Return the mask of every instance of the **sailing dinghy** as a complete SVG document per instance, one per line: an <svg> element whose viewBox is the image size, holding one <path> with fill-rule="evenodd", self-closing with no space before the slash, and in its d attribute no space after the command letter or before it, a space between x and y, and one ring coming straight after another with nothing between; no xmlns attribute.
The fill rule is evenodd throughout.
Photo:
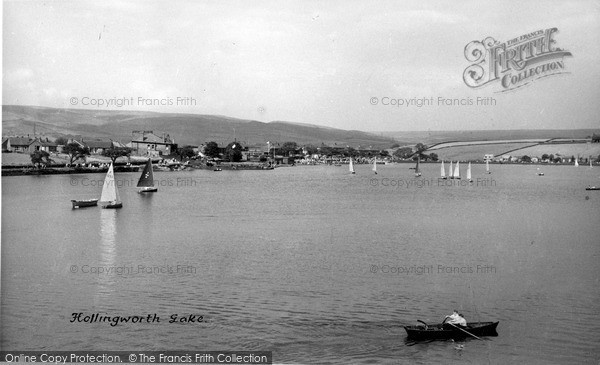
<svg viewBox="0 0 600 365"><path fill-rule="evenodd" d="M442 180L443 179L447 179L445 172L444 166L444 162L442 159L441 165L441 169L440 171Z"/></svg>
<svg viewBox="0 0 600 365"><path fill-rule="evenodd" d="M111 163L110 167L104 180L100 201L102 208L121 208L122 206L117 188L115 181L114 174L113 164Z"/></svg>
<svg viewBox="0 0 600 365"><path fill-rule="evenodd" d="M457 161L453 174L453 178L456 179L461 179L460 174L459 165L459 161Z"/></svg>
<svg viewBox="0 0 600 365"><path fill-rule="evenodd" d="M467 170L467 179L469 182L473 182L471 174L471 162L469 162Z"/></svg>
<svg viewBox="0 0 600 365"><path fill-rule="evenodd" d="M141 175L137 184L137 187L141 189L137 192L139 193L153 192L157 192L158 188L154 184L153 171L151 159L149 158Z"/></svg>
<svg viewBox="0 0 600 365"><path fill-rule="evenodd" d="M349 171L353 174L355 174L355 172L352 158L350 158L349 169Z"/></svg>

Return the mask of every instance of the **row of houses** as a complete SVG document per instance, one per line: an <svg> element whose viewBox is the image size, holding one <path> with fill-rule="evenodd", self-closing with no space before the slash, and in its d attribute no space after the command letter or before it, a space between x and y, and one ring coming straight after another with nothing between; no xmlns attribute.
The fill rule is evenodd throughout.
<svg viewBox="0 0 600 365"><path fill-rule="evenodd" d="M28 152L30 153L36 151L57 152L58 146L56 143L49 141L49 139L22 137L10 137L2 140L2 152Z"/></svg>
<svg viewBox="0 0 600 365"><path fill-rule="evenodd" d="M120 142L109 139L99 139L85 138L81 136L66 136L66 143L75 143L83 147L88 148L91 154L101 154L106 150L112 148L129 147L138 155L148 155L152 156L169 155L176 152L177 146L174 142L168 135L162 136L158 136L151 132L144 131L133 135L132 141L124 145ZM46 138L35 137L35 138L20 136L22 137L11 137L5 138L2 142L2 152L12 152L31 153L37 151L45 151L50 153L54 152L58 153L62 152L63 145L58 144Z"/></svg>

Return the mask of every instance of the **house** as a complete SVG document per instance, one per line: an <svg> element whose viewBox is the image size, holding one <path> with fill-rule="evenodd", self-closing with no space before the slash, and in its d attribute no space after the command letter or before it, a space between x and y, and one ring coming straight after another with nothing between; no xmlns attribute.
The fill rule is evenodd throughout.
<svg viewBox="0 0 600 365"><path fill-rule="evenodd" d="M89 141L87 140L83 142L85 146L89 148L90 154L102 154L104 151L113 147L113 142L111 141L95 140Z"/></svg>
<svg viewBox="0 0 600 365"><path fill-rule="evenodd" d="M114 144L112 140L106 140L96 139L90 140L84 139L81 137L78 137L68 139L68 143L76 143L82 147L88 147L90 154L102 154L105 150L116 146Z"/></svg>
<svg viewBox="0 0 600 365"><path fill-rule="evenodd" d="M484 157L484 161L490 161L490 162L494 159L494 155L492 154L485 154Z"/></svg>
<svg viewBox="0 0 600 365"><path fill-rule="evenodd" d="M6 151L15 152L29 152L29 147L34 140L28 137L9 137L2 145L2 149Z"/></svg>
<svg viewBox="0 0 600 365"><path fill-rule="evenodd" d="M132 141L127 146L133 149L134 154L141 155L150 155L152 156L169 155L176 152L177 146L168 134L162 136L157 136L151 131L134 131Z"/></svg>
<svg viewBox="0 0 600 365"><path fill-rule="evenodd" d="M48 138L47 137L45 141L40 138L35 138L29 145L28 151L30 152L39 151L45 151L49 153L52 152L56 152L57 144L48 140Z"/></svg>

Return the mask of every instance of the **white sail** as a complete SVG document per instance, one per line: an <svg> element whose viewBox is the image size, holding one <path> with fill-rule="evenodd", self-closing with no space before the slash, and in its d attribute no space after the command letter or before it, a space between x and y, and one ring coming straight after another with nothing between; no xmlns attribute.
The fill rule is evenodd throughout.
<svg viewBox="0 0 600 365"><path fill-rule="evenodd" d="M590 164L589 168L592 169L593 168L592 164L592 160L590 155L589 162L589 166Z"/></svg>
<svg viewBox="0 0 600 365"><path fill-rule="evenodd" d="M486 171L489 175L490 171L489 164L489 160L486 160Z"/></svg>
<svg viewBox="0 0 600 365"><path fill-rule="evenodd" d="M468 180L471 180L471 163L469 162L467 170L467 176L466 176Z"/></svg>
<svg viewBox="0 0 600 365"><path fill-rule="evenodd" d="M450 164L448 172L448 176L449 178L453 178L453 168L452 161L450 161Z"/></svg>
<svg viewBox="0 0 600 365"><path fill-rule="evenodd" d="M441 168L440 173L441 171L441 177L444 178L446 177L445 172L444 165L444 161L442 161L441 164Z"/></svg>
<svg viewBox="0 0 600 365"><path fill-rule="evenodd" d="M578 167L579 166L577 157L575 160L575 165L574 163L575 167Z"/></svg>
<svg viewBox="0 0 600 365"><path fill-rule="evenodd" d="M375 158L373 166L372 171L377 172L377 162Z"/></svg>
<svg viewBox="0 0 600 365"><path fill-rule="evenodd" d="M352 158L350 158L349 169L349 171L353 173L355 172L354 169L353 162Z"/></svg>
<svg viewBox="0 0 600 365"><path fill-rule="evenodd" d="M455 178L460 178L459 163L459 161L457 161L454 171L453 176Z"/></svg>
<svg viewBox="0 0 600 365"><path fill-rule="evenodd" d="M109 202L120 201L119 193L118 192L115 181L114 174L113 164L111 163L110 167L104 180L102 191L100 199L101 202Z"/></svg>

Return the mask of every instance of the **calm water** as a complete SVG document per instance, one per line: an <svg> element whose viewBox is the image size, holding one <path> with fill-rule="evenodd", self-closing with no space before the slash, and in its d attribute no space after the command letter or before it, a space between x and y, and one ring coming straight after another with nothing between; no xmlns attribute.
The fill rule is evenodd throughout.
<svg viewBox="0 0 600 365"><path fill-rule="evenodd" d="M99 197L101 175L73 175L2 178L2 286L1 349L6 350L271 350L277 363L547 363L597 363L600 358L600 191L584 191L588 184L600 185L600 168L544 167L545 177L538 177L532 166L492 166L493 175L483 175L483 165L474 165L474 177L487 179L487 186L437 186L438 165L424 165L425 185L417 186L408 165L379 166L376 177L365 164L357 166L357 175L349 175L346 167L323 166L282 168L271 171L199 171L154 173L160 185L158 194L143 196L136 193L137 173L117 173L124 208L116 211L93 208L71 210L70 199ZM438 323L456 307L469 320L499 320L498 335L489 341L466 340L460 350L455 342L432 342L408 346L403 325L417 324L416 319ZM159 314L161 323L148 324L69 323L73 312L100 313L116 316ZM203 314L206 324L167 324L170 315ZM101 274L89 273L99 267L119 270ZM413 183L407 188L386 185Z"/></svg>

